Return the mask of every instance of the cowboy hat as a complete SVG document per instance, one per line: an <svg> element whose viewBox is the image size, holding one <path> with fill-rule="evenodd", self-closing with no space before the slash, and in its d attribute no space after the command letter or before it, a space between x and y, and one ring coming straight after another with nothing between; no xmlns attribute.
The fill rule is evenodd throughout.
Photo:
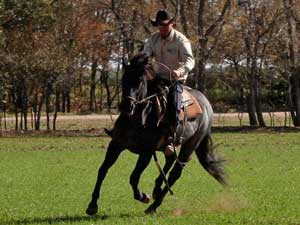
<svg viewBox="0 0 300 225"><path fill-rule="evenodd" d="M163 9L164 10L159 10L156 15L156 19L154 20L150 19L151 24L155 27L161 25L167 25L171 23L172 21L173 23L174 17L171 17L167 10Z"/></svg>

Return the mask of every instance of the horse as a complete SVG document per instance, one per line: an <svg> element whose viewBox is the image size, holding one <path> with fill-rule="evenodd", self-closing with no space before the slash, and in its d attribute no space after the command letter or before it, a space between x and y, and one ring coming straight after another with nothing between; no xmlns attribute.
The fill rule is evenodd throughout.
<svg viewBox="0 0 300 225"><path fill-rule="evenodd" d="M124 64L124 71L122 79L122 99L120 105L120 114L115 123L111 135L111 140L108 146L104 161L99 169L96 183L92 194L92 198L86 210L87 215L95 215L98 211L98 207L97 202L100 196L100 189L103 181L109 169L117 160L121 152L127 149L132 152L139 155L134 169L130 177L130 184L132 188L134 199L144 203L150 203L150 196L140 190L138 186L141 175L150 162L153 156L156 157L155 151L162 151L159 147L167 145L164 141L165 133L160 126L146 126L144 116L149 114L147 105L153 96L149 89L151 85L148 77L149 69L154 67L149 61L148 56L144 54L136 54L130 61L129 65ZM214 150L211 135L211 130L213 119L213 110L207 98L200 92L190 88L189 91L198 102L202 109L202 113L198 115L193 119L180 124L182 132L182 143L178 154L165 155L165 163L159 175L156 179L152 194L153 200L152 204L144 211L147 214L155 213L157 209L161 204L169 190L171 194L171 188L180 177L183 169L186 164L190 159L192 153L195 151L197 158L204 169L222 185L226 186L226 180L221 157L218 156Z"/></svg>

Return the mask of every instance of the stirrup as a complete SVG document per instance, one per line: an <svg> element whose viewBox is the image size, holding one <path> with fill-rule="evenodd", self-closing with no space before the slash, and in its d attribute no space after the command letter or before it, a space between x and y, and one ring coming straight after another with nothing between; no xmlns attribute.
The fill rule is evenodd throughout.
<svg viewBox="0 0 300 225"><path fill-rule="evenodd" d="M171 156L175 154L175 150L173 145L172 144L168 144L170 145L167 145L164 151L165 156Z"/></svg>

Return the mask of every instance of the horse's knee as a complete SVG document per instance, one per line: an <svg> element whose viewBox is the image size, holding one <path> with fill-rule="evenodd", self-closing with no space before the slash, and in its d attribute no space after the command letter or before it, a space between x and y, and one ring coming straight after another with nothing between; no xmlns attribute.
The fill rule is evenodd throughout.
<svg viewBox="0 0 300 225"><path fill-rule="evenodd" d="M159 186L155 186L152 193L152 198L155 200L156 199L161 195L162 191L161 187Z"/></svg>

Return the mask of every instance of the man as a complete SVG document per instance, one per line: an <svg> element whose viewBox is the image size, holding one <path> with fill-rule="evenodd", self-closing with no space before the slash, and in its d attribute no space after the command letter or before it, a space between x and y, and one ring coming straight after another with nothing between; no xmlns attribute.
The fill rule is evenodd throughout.
<svg viewBox="0 0 300 225"><path fill-rule="evenodd" d="M154 58L156 62L158 62L157 74L168 86L172 84L168 98L169 104L172 105L173 116L172 121L174 125L170 125L175 133L179 120L179 114L182 102L182 95L183 89L182 85L185 81L189 72L193 69L195 64L190 41L180 32L174 29L175 24L174 19L170 15L167 10L159 10L156 15L156 20L151 20L151 24L159 30L152 34L146 42L144 46L143 52ZM171 152L172 147L169 145L166 149ZM171 71L165 68L166 65Z"/></svg>

